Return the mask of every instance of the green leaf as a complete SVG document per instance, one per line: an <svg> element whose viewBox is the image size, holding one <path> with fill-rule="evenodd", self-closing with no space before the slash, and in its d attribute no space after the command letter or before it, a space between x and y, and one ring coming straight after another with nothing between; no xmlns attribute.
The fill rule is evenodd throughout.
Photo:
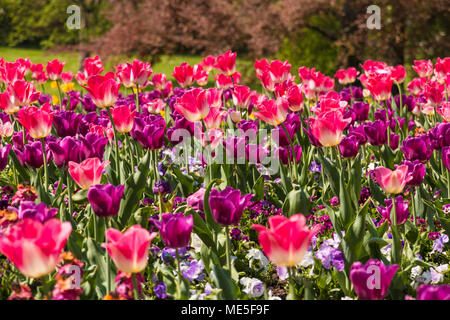
<svg viewBox="0 0 450 320"><path fill-rule="evenodd" d="M318 155L321 164L324 171L328 178L333 194L338 195L340 190L340 181L339 174L335 166L330 163L323 155L321 150L319 150Z"/></svg>
<svg viewBox="0 0 450 320"><path fill-rule="evenodd" d="M253 187L254 198L251 200L256 201L258 201L263 199L264 197L264 183L265 179L264 176L260 176L255 183Z"/></svg>
<svg viewBox="0 0 450 320"><path fill-rule="evenodd" d="M229 271L225 270L219 265L211 263L211 269L213 273L213 277L212 279L215 286L216 287L222 290L220 295L222 299L229 300L236 300L239 295L239 288L236 283L232 278Z"/></svg>
<svg viewBox="0 0 450 320"><path fill-rule="evenodd" d="M286 217L290 217L295 214L301 213L306 216L311 212L311 203L308 197L303 189L297 187L290 192L289 192L283 205L283 213Z"/></svg>

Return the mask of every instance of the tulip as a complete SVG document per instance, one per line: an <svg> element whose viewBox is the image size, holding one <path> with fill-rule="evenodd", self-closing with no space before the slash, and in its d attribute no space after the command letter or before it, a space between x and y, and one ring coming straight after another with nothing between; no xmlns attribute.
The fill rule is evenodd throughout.
<svg viewBox="0 0 450 320"><path fill-rule="evenodd" d="M250 105L253 96L254 97L256 93L253 91L251 91L249 87L245 86L237 85L232 90L233 103L235 104L236 108L244 109L248 109Z"/></svg>
<svg viewBox="0 0 450 320"><path fill-rule="evenodd" d="M210 55L208 56L202 60L201 64L204 70L209 73L210 72L213 70L214 66L216 63L216 57Z"/></svg>
<svg viewBox="0 0 450 320"><path fill-rule="evenodd" d="M354 135L342 139L341 143L339 145L340 151L343 158L355 158L359 151L359 139L355 136Z"/></svg>
<svg viewBox="0 0 450 320"><path fill-rule="evenodd" d="M351 118L344 119L343 114L339 111L330 111L316 118L310 117L310 123L311 131L314 137L325 147L329 147L337 145L341 142L342 138L342 132L348 125L351 121Z"/></svg>
<svg viewBox="0 0 450 320"><path fill-rule="evenodd" d="M122 105L111 109L111 112L114 123L115 126L117 131L121 133L128 133L132 130L134 122L134 118L137 110L133 110L133 105Z"/></svg>
<svg viewBox="0 0 450 320"><path fill-rule="evenodd" d="M55 60L47 62L46 70L48 75L51 80L55 81L59 79L61 77L62 71L65 65L65 62L60 62L59 60L55 59Z"/></svg>
<svg viewBox="0 0 450 320"><path fill-rule="evenodd" d="M81 123L83 116L82 114L78 114L72 111L61 111L54 114L53 123L57 133L59 137L74 136L78 134Z"/></svg>
<svg viewBox="0 0 450 320"><path fill-rule="evenodd" d="M203 70L203 67L200 65L195 65L193 68L194 78L199 86L205 86L208 82L209 73Z"/></svg>
<svg viewBox="0 0 450 320"><path fill-rule="evenodd" d="M353 104L352 110L355 114L356 116L355 121L364 121L368 120L370 105L367 103L366 103L358 101Z"/></svg>
<svg viewBox="0 0 450 320"><path fill-rule="evenodd" d="M257 163L262 163L266 158L269 154L269 152L267 148L254 144L249 144L245 146L245 156L247 161L254 164ZM301 150L298 152L299 148L301 149L301 147L302 146L294 146L294 150L297 156L298 161L300 161L301 154ZM288 147L290 156L291 154L290 150L292 150ZM287 155L288 151L286 151L286 161L287 159ZM291 160L292 160L293 157L291 155Z"/></svg>
<svg viewBox="0 0 450 320"><path fill-rule="evenodd" d="M51 106L48 102L40 108L34 106L30 106L24 109L19 110L18 115L18 120L24 127L26 129L33 139L39 139L47 137L50 134L52 126L54 112L51 110Z"/></svg>
<svg viewBox="0 0 450 320"><path fill-rule="evenodd" d="M150 82L148 80L152 73L151 64L142 62L138 60L135 60L131 63L125 63L121 64L116 68L116 72L117 76L123 85L127 88L138 86L142 88L146 87Z"/></svg>
<svg viewBox="0 0 450 320"><path fill-rule="evenodd" d="M187 199L187 205L191 207L195 210L203 212L204 207L203 206L204 200L205 188L202 187L197 191L189 196Z"/></svg>
<svg viewBox="0 0 450 320"><path fill-rule="evenodd" d="M439 286L435 286L427 284L423 284L417 288L417 300L450 300L450 285L446 284L441 285Z"/></svg>
<svg viewBox="0 0 450 320"><path fill-rule="evenodd" d="M245 147L246 141L244 137L227 136L225 140L223 141L223 145L225 148L226 155L231 159L244 159L245 157ZM238 163L244 163L239 161L238 161Z"/></svg>
<svg viewBox="0 0 450 320"><path fill-rule="evenodd" d="M276 126L282 124L286 119L288 112L289 103L286 99L282 98L278 98L277 100L267 100L256 106L259 111L253 112L254 116L263 121L271 125Z"/></svg>
<svg viewBox="0 0 450 320"><path fill-rule="evenodd" d="M406 72L405 68L401 65L395 66L397 67L392 68L390 73L391 77L395 82L399 84L403 82L405 80L406 76Z"/></svg>
<svg viewBox="0 0 450 320"><path fill-rule="evenodd" d="M81 189L87 190L93 185L99 184L101 179L102 173L104 169L110 162L106 161L102 163L100 159L96 158L90 158L85 160L79 164L72 161L68 162L69 168L69 173Z"/></svg>
<svg viewBox="0 0 450 320"><path fill-rule="evenodd" d="M337 78L340 84L345 85L350 84L356 81L356 77L357 77L359 73L355 68L351 67L352 68L345 69L341 69L337 71L334 77Z"/></svg>
<svg viewBox="0 0 450 320"><path fill-rule="evenodd" d="M216 58L216 63L214 67L218 69L225 74L229 76L233 75L236 71L236 65L235 67L237 53L233 53L229 51L221 55Z"/></svg>
<svg viewBox="0 0 450 320"><path fill-rule="evenodd" d="M438 57L435 66L435 73L438 79L442 79L446 77L449 73L450 75L450 57L447 57L442 59Z"/></svg>
<svg viewBox="0 0 450 320"><path fill-rule="evenodd" d="M95 133L87 133L84 137L79 135L79 140L81 141L83 146L82 151L82 156L80 160L84 160L88 158L96 158L103 159L103 155L109 139Z"/></svg>
<svg viewBox="0 0 450 320"><path fill-rule="evenodd" d="M208 91L201 89L197 88L191 90L187 92L181 97L177 99L174 107L176 111L183 115L186 119L192 122L200 121L208 116L210 108L208 102Z"/></svg>
<svg viewBox="0 0 450 320"><path fill-rule="evenodd" d="M393 82L389 75L383 74L378 74L372 78L369 79L367 85L368 88L373 95L377 101L382 101L389 100L391 96L391 94L392 86Z"/></svg>
<svg viewBox="0 0 450 320"><path fill-rule="evenodd" d="M32 168L39 168L44 165L43 158L42 141L36 141L26 145L21 148L14 147L13 149L15 152L18 159L22 166L28 166ZM46 160L48 161L50 157L49 149L46 153ZM21 136L20 139L23 141Z"/></svg>
<svg viewBox="0 0 450 320"><path fill-rule="evenodd" d="M237 225L240 221L243 212L247 206L250 200L253 196L253 194L248 194L241 197L241 193L240 190L237 190L230 187L226 187L224 191L219 191L212 188L209 199L209 204L213 216L215 221L220 224L226 226L233 225Z"/></svg>
<svg viewBox="0 0 450 320"><path fill-rule="evenodd" d="M46 275L53 271L59 262L61 253L72 230L71 222L61 222L57 219L51 219L44 223L31 219L25 219L12 226L4 236L0 237L0 252L13 262L16 267L27 277L38 278Z"/></svg>
<svg viewBox="0 0 450 320"><path fill-rule="evenodd" d="M450 146L450 123L444 123L442 124L438 124L434 127L428 132L431 142L433 149L437 150L441 150L443 147Z"/></svg>
<svg viewBox="0 0 450 320"><path fill-rule="evenodd" d="M353 263L350 270L350 279L353 285L355 291L359 298L363 300L381 300L385 298L388 292L391 281L399 266L397 264L386 266L379 260L371 259L364 265L360 262Z"/></svg>
<svg viewBox="0 0 450 320"><path fill-rule="evenodd" d="M37 92L35 86L31 83L26 81L18 80L9 85L7 91L15 105L22 107L30 104L38 100L41 92Z"/></svg>
<svg viewBox="0 0 450 320"><path fill-rule="evenodd" d="M97 216L102 217L108 217L117 216L120 206L121 199L123 195L124 189L124 185L115 186L109 183L105 185L92 185L89 190L87 196L92 209Z"/></svg>
<svg viewBox="0 0 450 320"><path fill-rule="evenodd" d="M414 64L412 67L413 70L416 71L420 78L426 78L432 75L433 73L433 65L431 61L429 60L414 60Z"/></svg>
<svg viewBox="0 0 450 320"><path fill-rule="evenodd" d="M408 176L411 176L412 178L407 184L407 185L415 187L421 185L423 181L424 177L426 173L426 168L424 164L417 160L413 162L408 161L404 161L403 160L402 165L407 165L408 167Z"/></svg>
<svg viewBox="0 0 450 320"><path fill-rule="evenodd" d="M14 62L16 63L10 63L6 62L3 68L0 65L0 83L3 82L7 84L12 83L18 80L23 80L25 72L25 71L20 64L21 63Z"/></svg>
<svg viewBox="0 0 450 320"><path fill-rule="evenodd" d="M392 171L390 169L383 167L379 167L375 169L375 178L378 183L385 193L391 194L395 194L402 193L405 186L413 177L407 175L408 171L408 166L404 165L396 167L396 170Z"/></svg>
<svg viewBox="0 0 450 320"><path fill-rule="evenodd" d="M78 163L82 161L84 151L82 142L72 137L69 136L62 139L60 139L56 142L52 142L48 143L49 150L51 151L56 166L60 168L67 166L70 161Z"/></svg>
<svg viewBox="0 0 450 320"><path fill-rule="evenodd" d="M163 241L168 247L173 248L183 248L188 246L190 240L193 227L193 215L183 216L183 213L167 213L162 216L162 221L157 223Z"/></svg>
<svg viewBox="0 0 450 320"><path fill-rule="evenodd" d="M409 161L413 161L418 160L422 162L425 162L429 160L433 151L431 147L431 143L430 139L428 135L423 135L415 137L409 137L403 141L403 146L400 148L404 154L405 158Z"/></svg>
<svg viewBox="0 0 450 320"><path fill-rule="evenodd" d="M104 75L106 76L97 75L90 77L87 83L87 87L82 86L87 90L91 96L95 105L99 108L104 108L111 107L115 103L117 99L120 86L114 79L114 73L110 72Z"/></svg>
<svg viewBox="0 0 450 320"><path fill-rule="evenodd" d="M441 152L442 154L442 159L444 166L448 169L446 170L450 171L450 147L446 146L448 147L444 147Z"/></svg>
<svg viewBox="0 0 450 320"><path fill-rule="evenodd" d="M0 93L0 108L6 113L10 115L16 113L20 108L18 104L16 102L14 95L11 94L7 91L8 92Z"/></svg>
<svg viewBox="0 0 450 320"><path fill-rule="evenodd" d="M292 147L295 155L295 159L296 163L300 163L302 153L302 149L300 145L294 145L296 146L288 147L284 147L282 146L276 149L276 154L284 165L288 165L290 162L294 160L294 157L292 153Z"/></svg>
<svg viewBox="0 0 450 320"><path fill-rule="evenodd" d="M303 259L313 236L318 232L318 226L310 230L306 225L306 218L301 214L294 214L289 219L283 216L273 216L268 219L269 229L261 225L253 225L253 227L259 234L259 242L264 252L269 259L279 267L292 267L298 265Z"/></svg>
<svg viewBox="0 0 450 320"><path fill-rule="evenodd" d="M6 145L0 149L0 171L3 171L6 167L8 160L8 156L10 151L12 147L12 145Z"/></svg>
<svg viewBox="0 0 450 320"><path fill-rule="evenodd" d="M404 224L407 220L410 214L409 209L409 201L403 201L402 195L395 198L396 225ZM393 206L392 203L392 199L385 199L386 208L378 206L377 207L378 212L382 215L383 218L380 222L380 224L387 220L391 226L391 214Z"/></svg>
<svg viewBox="0 0 450 320"><path fill-rule="evenodd" d="M441 115L445 121L446 122L450 122L450 102L445 102L436 108L437 113Z"/></svg>
<svg viewBox="0 0 450 320"><path fill-rule="evenodd" d="M36 204L32 201L21 201L18 213L18 218L22 220L26 218L29 218L43 223L53 218L59 209L53 208L48 209L45 203Z"/></svg>
<svg viewBox="0 0 450 320"><path fill-rule="evenodd" d="M387 124L381 120L377 120L372 123L363 124L364 132L370 144L374 146L379 146L385 144L387 141Z"/></svg>
<svg viewBox="0 0 450 320"><path fill-rule="evenodd" d="M134 124L133 128L131 132L131 137L140 143L144 148L153 150L157 149L161 149L164 145L165 141L165 132L166 124L164 119L160 116L151 115L147 117L137 117Z"/></svg>
<svg viewBox="0 0 450 320"><path fill-rule="evenodd" d="M154 74L152 78L152 83L156 90L164 91L163 90L167 88L168 83L167 76L164 74Z"/></svg>
<svg viewBox="0 0 450 320"><path fill-rule="evenodd" d="M110 228L105 232L105 236L108 242L102 244L119 270L128 274L140 272L146 268L149 252L150 241L157 236L157 233L150 233L138 225L133 225L128 230L123 233L116 229Z"/></svg>
<svg viewBox="0 0 450 320"><path fill-rule="evenodd" d="M86 78L88 78L94 75L101 74L104 70L101 60L98 56L94 56L96 57L90 58L90 57L85 59L83 65L84 75L85 73Z"/></svg>
<svg viewBox="0 0 450 320"><path fill-rule="evenodd" d="M194 80L194 71L192 67L186 61L179 66L174 68L174 71L172 75L183 88L185 88L189 87L193 84Z"/></svg>
<svg viewBox="0 0 450 320"><path fill-rule="evenodd" d="M224 119L226 118L227 112L218 108L210 108L210 110L207 117L204 119L205 125L208 130L211 129L219 129Z"/></svg>
<svg viewBox="0 0 450 320"><path fill-rule="evenodd" d="M286 93L286 97L288 101L290 110L295 112L299 111L303 109L303 95L301 90L301 85L293 85L288 89Z"/></svg>
<svg viewBox="0 0 450 320"><path fill-rule="evenodd" d="M240 82L241 74L237 72L232 75L233 76L228 76L224 74L220 74L215 77L216 85L218 89L225 90L229 89Z"/></svg>

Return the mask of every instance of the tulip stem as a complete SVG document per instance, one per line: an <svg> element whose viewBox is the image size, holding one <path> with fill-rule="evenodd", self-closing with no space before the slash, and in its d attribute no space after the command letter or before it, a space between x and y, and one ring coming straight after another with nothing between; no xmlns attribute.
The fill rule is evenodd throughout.
<svg viewBox="0 0 450 320"><path fill-rule="evenodd" d="M45 146L45 139L41 137L41 141L43 153L43 157L44 175L44 188L45 192L48 192L48 173L47 160Z"/></svg>
<svg viewBox="0 0 450 320"><path fill-rule="evenodd" d="M72 217L73 213L72 193L71 182L70 176L68 173L67 176L67 187L68 193L69 211L70 217ZM61 221L63 221L63 217L61 214Z"/></svg>
<svg viewBox="0 0 450 320"><path fill-rule="evenodd" d="M140 108L139 93L139 85L136 85L136 93L135 95L136 107L138 111L139 114L141 112Z"/></svg>
<svg viewBox="0 0 450 320"><path fill-rule="evenodd" d="M447 175L446 173L447 177L447 198L450 199L450 171L448 168L447 170Z"/></svg>
<svg viewBox="0 0 450 320"><path fill-rule="evenodd" d="M136 276L134 272L132 275L133 290L133 294L134 300L139 300L139 293L137 285Z"/></svg>
<svg viewBox="0 0 450 320"><path fill-rule="evenodd" d="M135 170L135 166L134 157L132 150L132 148L130 138L128 134L124 135L126 136L125 143L126 141L126 147L129 153L131 161L132 170L131 170L134 175Z"/></svg>
<svg viewBox="0 0 450 320"><path fill-rule="evenodd" d="M225 226L226 238L226 258L227 268L230 272L231 275L231 250L230 241L229 226Z"/></svg>
<svg viewBox="0 0 450 320"><path fill-rule="evenodd" d="M293 158L293 174L296 181L298 182L297 162L296 157L295 150L291 137L284 124L285 123L281 123L281 125L288 139L291 151L291 154ZM291 159L289 155L289 149L288 152L288 156L289 164L291 164Z"/></svg>
<svg viewBox="0 0 450 320"><path fill-rule="evenodd" d="M113 129L114 133L115 149L115 157L116 171L117 169L116 175L119 184L122 183L120 166L119 151L119 147L118 142L119 144L118 135L115 124L113 120L112 114L110 108L107 108L110 119Z"/></svg>
<svg viewBox="0 0 450 320"><path fill-rule="evenodd" d="M61 110L65 110L65 108L63 108L62 103L63 103L62 99L62 95L60 85L59 80L56 80L57 88L58 88L59 98L60 101L58 102L60 102Z"/></svg>
<svg viewBox="0 0 450 320"><path fill-rule="evenodd" d="M107 294L110 294L111 290L111 259L109 255L107 253L106 258L106 274L107 290ZM110 221L108 217L105 218L106 229L108 229L110 226ZM134 292L135 285L134 281L133 284L133 290ZM133 276L133 280L135 280L134 277L134 273Z"/></svg>
<svg viewBox="0 0 450 320"><path fill-rule="evenodd" d="M416 227L416 213L414 199L414 194L416 189L415 187L411 187L411 201L412 211L414 224Z"/></svg>
<svg viewBox="0 0 450 320"><path fill-rule="evenodd" d="M182 277L180 264L180 260L178 248L175 249L176 255L177 273L177 299L180 300L181 300L181 277Z"/></svg>
<svg viewBox="0 0 450 320"><path fill-rule="evenodd" d="M400 264L401 256L401 243L398 231L397 220L397 212L396 207L395 196L394 194L391 196L392 200L392 211L390 212L391 224L392 239L393 241L391 252L391 259L392 263L399 264Z"/></svg>
<svg viewBox="0 0 450 320"><path fill-rule="evenodd" d="M287 298L287 300L297 300L297 297L295 293L295 286L294 271L294 267L286 267L288 268L289 280L289 290Z"/></svg>

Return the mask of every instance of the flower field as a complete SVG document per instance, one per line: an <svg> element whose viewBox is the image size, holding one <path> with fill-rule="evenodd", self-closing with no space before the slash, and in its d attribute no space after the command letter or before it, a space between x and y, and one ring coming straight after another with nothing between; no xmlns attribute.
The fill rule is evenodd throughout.
<svg viewBox="0 0 450 320"><path fill-rule="evenodd" d="M174 68L172 75L153 72L150 63L134 60L106 70L98 56L85 59L82 72L65 71L65 62L56 59L45 64L35 64L25 57L9 62L0 57L0 190L0 299L41 300L381 300L450 300L449 242L450 224L450 58L414 61L412 80L407 84L404 66L390 66L383 62L368 60L358 68L339 69L332 78L306 66L294 71L288 61L255 60L254 69L261 86L255 91L246 86L236 66L236 54L230 51L218 56L209 56L193 66L185 62ZM57 95L45 94L49 85Z"/></svg>

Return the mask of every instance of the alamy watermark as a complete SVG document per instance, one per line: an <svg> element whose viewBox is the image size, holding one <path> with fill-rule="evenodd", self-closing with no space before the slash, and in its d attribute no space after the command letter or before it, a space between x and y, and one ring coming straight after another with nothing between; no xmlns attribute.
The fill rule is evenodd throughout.
<svg viewBox="0 0 450 320"><path fill-rule="evenodd" d="M381 28L381 10L379 6L375 5L370 5L367 9L367 14L371 14L370 15L367 19L366 24L367 28L371 30L375 29L380 30Z"/></svg>

